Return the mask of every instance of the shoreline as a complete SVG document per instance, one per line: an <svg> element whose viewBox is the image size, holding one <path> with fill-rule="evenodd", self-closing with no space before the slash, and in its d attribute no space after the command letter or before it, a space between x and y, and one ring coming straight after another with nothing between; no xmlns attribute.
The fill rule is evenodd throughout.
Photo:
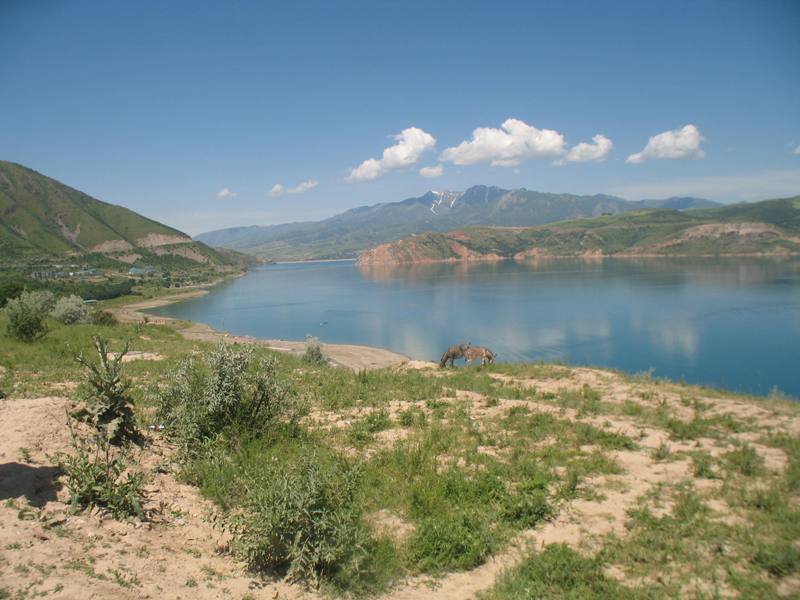
<svg viewBox="0 0 800 600"><path fill-rule="evenodd" d="M754 253L724 254L666 254L644 253L620 253L608 254L587 252L582 254L569 254L565 255L551 254L533 254L522 257L490 255L471 257L432 259L426 259L411 261L362 261L360 256L355 260L356 266L391 266L445 264L474 263L487 263L509 261L522 263L540 260L574 260L597 261L609 259L634 259L638 258L649 259L693 259L706 259L710 258L723 259L750 258L789 259L800 257L800 253L788 252Z"/></svg>
<svg viewBox="0 0 800 600"><path fill-rule="evenodd" d="M300 355L305 351L305 341L257 338L252 336L231 334L230 332L218 330L207 324L188 320L153 315L143 311L184 301L193 298L201 297L209 293L209 288L223 282L220 281L201 289L133 302L109 309L121 323L137 323L146 320L151 323L175 326L175 330L187 340L198 341L256 345L276 351ZM337 366L355 371L370 370L399 366L412 361L410 357L387 349L370 346L343 344L321 343L324 354Z"/></svg>

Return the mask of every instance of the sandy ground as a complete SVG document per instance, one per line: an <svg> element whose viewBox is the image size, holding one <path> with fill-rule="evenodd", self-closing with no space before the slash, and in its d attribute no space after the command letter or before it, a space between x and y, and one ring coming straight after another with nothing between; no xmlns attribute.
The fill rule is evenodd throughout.
<svg viewBox="0 0 800 600"><path fill-rule="evenodd" d="M366 346L338 344L322 344L323 351L334 364L357 371L376 369L401 365L410 359L405 356L385 349ZM227 343L250 344L260 345L274 350L302 355L305 349L305 342L273 339L259 339L248 336L238 336L217 330L203 323L188 322L186 327L176 328L186 339L198 341L223 341ZM141 322L146 318L152 323L185 323L168 317L159 317L146 314L140 311L177 302L207 294L209 290L200 289L189 292L140 302L112 309L116 317L123 322Z"/></svg>

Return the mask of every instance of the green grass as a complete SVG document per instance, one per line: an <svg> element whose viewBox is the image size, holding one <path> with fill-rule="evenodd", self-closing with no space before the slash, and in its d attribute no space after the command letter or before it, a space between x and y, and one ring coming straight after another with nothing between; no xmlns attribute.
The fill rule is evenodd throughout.
<svg viewBox="0 0 800 600"><path fill-rule="evenodd" d="M644 591L633 590L620 584L606 576L603 570L603 559L599 556L583 556L564 544L552 544L540 552L531 551L519 565L502 574L492 589L480 596L482 600L560 599L582 600L597 599L630 599L651 597Z"/></svg>

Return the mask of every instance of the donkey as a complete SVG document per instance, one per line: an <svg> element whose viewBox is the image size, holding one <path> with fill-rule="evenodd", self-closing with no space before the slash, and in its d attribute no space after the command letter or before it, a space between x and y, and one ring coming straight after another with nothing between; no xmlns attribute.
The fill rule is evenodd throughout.
<svg viewBox="0 0 800 600"><path fill-rule="evenodd" d="M439 362L440 368L445 368L449 360L450 366L454 366L454 360L461 358L465 358L466 353L469 349L471 345L471 341L467 343L451 346L444 352Z"/></svg>
<svg viewBox="0 0 800 600"><path fill-rule="evenodd" d="M471 365L473 360L480 359L482 367L488 364L493 364L497 354L485 347L476 346L474 347L470 347L465 353L465 358L468 365Z"/></svg>

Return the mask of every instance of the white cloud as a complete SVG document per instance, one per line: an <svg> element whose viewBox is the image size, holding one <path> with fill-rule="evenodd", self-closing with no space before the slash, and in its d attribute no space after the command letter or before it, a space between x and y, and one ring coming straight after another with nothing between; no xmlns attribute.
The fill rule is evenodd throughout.
<svg viewBox="0 0 800 600"><path fill-rule="evenodd" d="M375 179L389 171L414 166L419 160L421 155L435 146L436 140L432 135L416 127L409 127L393 137L397 143L385 149L381 159L370 158L364 161L358 166L352 169L345 180L349 182L369 181Z"/></svg>
<svg viewBox="0 0 800 600"><path fill-rule="evenodd" d="M423 177L432 178L438 177L442 176L443 172L443 165L439 164L440 165L425 167L421 168L419 172Z"/></svg>
<svg viewBox="0 0 800 600"><path fill-rule="evenodd" d="M223 199L232 198L238 195L233 191L227 187L223 187L217 194L217 199Z"/></svg>
<svg viewBox="0 0 800 600"><path fill-rule="evenodd" d="M292 194L302 194L315 188L320 184L316 179L311 179L292 187L286 188L282 184L278 183L273 186L269 192L269 196L274 197L280 196L285 193Z"/></svg>
<svg viewBox="0 0 800 600"><path fill-rule="evenodd" d="M467 165L483 162L489 162L494 166L516 166L523 160L537 158L562 156L565 151L565 140L562 134L553 130L537 128L517 119L510 118L504 121L500 128L481 127L473 131L471 140L465 140L458 145L444 150L439 159L461 165Z"/></svg>
<svg viewBox="0 0 800 600"><path fill-rule="evenodd" d="M791 152L796 155L800 155L800 145L799 145Z"/></svg>
<svg viewBox="0 0 800 600"><path fill-rule="evenodd" d="M592 138L593 142L582 142L570 148L566 155L561 159L554 163L558 165L563 165L570 162L596 162L603 161L610 152L613 147L613 143L609 138L599 133Z"/></svg>
<svg viewBox="0 0 800 600"><path fill-rule="evenodd" d="M648 159L680 159L703 158L706 154L699 146L705 139L695 125L687 124L683 128L660 133L649 138L647 145L641 152L632 154L627 158L626 163L636 164L641 163Z"/></svg>
<svg viewBox="0 0 800 600"><path fill-rule="evenodd" d="M744 174L701 177L661 182L627 185L609 189L609 193L632 199L669 197L676 196L696 196L725 201L748 201L793 196L800 187L800 169L792 170L771 170Z"/></svg>
<svg viewBox="0 0 800 600"><path fill-rule="evenodd" d="M298 194L306 192L316 188L319 184L318 180L313 180L308 180L301 183L296 186L288 188L287 191L290 194Z"/></svg>

